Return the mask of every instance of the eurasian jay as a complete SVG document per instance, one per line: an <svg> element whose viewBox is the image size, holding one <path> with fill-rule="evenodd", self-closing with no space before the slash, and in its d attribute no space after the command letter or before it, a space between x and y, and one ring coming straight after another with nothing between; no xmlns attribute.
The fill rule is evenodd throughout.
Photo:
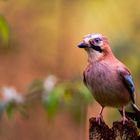
<svg viewBox="0 0 140 140"><path fill-rule="evenodd" d="M135 90L134 85L131 74L127 67L116 58L113 53L111 49L107 38L101 34L88 34L88 35L84 37L82 42L77 46L80 48L84 48L86 51L88 55L88 64L86 68L83 73L83 79L84 83L92 93L96 101L100 104L102 108L100 113L98 117L96 118L99 123L103 119L102 114L104 107L108 106L109 107L113 107L118 108L122 115L122 118L123 124L128 120L127 117L129 117L137 121L138 122L140 122L140 111L136 105L135 102ZM131 108L130 111L126 109Z"/></svg>

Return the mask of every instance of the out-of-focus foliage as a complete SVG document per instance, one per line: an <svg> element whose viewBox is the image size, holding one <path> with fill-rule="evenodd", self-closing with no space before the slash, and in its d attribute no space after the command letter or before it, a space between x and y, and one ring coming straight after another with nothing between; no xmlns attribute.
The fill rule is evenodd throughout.
<svg viewBox="0 0 140 140"><path fill-rule="evenodd" d="M88 89L85 87L81 81L67 82L56 83L53 78L55 76L50 76L44 80L35 80L29 87L29 88L27 92L24 96L19 96L15 89L6 87L5 86L2 92L3 96L3 100L1 100L1 103L5 104L5 106L3 106L3 110L7 110L6 111L9 117L13 116L14 111L21 111L20 109L24 107L25 111L29 103L32 103L39 100L41 101L43 106L44 106L48 116L50 119L54 118L57 114L58 112L66 110L77 120L81 119L81 116L83 116L82 118L87 115L82 111L92 102L92 96ZM45 84L50 83L52 83L48 86Z"/></svg>
<svg viewBox="0 0 140 140"><path fill-rule="evenodd" d="M82 115L80 111L81 107L85 107L84 108L90 103L91 103L92 99L92 95L90 94L88 90L81 82L78 81L73 83L67 82L69 83L63 83L59 84L48 94L48 98L44 101L44 104L48 113L49 116L52 117L54 116L57 111L62 109L63 108L67 109L75 115L75 117L78 116Z"/></svg>
<svg viewBox="0 0 140 140"><path fill-rule="evenodd" d="M9 47L10 32L9 26L7 22L3 16L0 16L0 48L3 48L1 47L5 48Z"/></svg>
<svg viewBox="0 0 140 140"><path fill-rule="evenodd" d="M33 93L37 91L38 92L42 92L44 89L43 84L43 80L34 80L29 87L28 90L29 93Z"/></svg>
<svg viewBox="0 0 140 140"><path fill-rule="evenodd" d="M11 118L14 114L16 107L14 103L12 102L10 102L6 107L6 111L9 118Z"/></svg>

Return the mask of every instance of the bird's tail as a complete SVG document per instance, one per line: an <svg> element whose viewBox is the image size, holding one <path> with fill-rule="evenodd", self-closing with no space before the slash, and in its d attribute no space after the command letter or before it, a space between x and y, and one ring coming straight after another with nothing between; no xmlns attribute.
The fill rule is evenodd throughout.
<svg viewBox="0 0 140 140"><path fill-rule="evenodd" d="M126 116L127 118L131 118L133 120L137 122L137 127L140 128L140 111L138 107L135 105L137 104L131 103L127 106L126 107ZM122 116L122 110L119 110L119 111L121 114Z"/></svg>

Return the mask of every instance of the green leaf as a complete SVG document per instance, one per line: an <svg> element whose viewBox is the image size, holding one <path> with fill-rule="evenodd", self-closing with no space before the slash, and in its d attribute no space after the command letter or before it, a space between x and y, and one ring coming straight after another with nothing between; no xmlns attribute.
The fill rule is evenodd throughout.
<svg viewBox="0 0 140 140"><path fill-rule="evenodd" d="M7 22L3 16L0 16L0 40L3 45L7 47L9 42L10 35L10 31L9 26Z"/></svg>
<svg viewBox="0 0 140 140"><path fill-rule="evenodd" d="M93 100L93 96L92 95L85 85L81 83L77 84L77 89L80 93L83 98L83 100L86 102L84 103L88 103L87 104L92 102Z"/></svg>
<svg viewBox="0 0 140 140"><path fill-rule="evenodd" d="M60 106L60 102L64 93L65 87L62 85L58 85L60 86L56 86L49 94L46 101L44 101L44 104L47 111L48 115L49 118L53 118L56 114L57 113Z"/></svg>
<svg viewBox="0 0 140 140"><path fill-rule="evenodd" d="M12 103L9 103L6 109L7 114L10 119L13 115L15 111L15 104L11 102Z"/></svg>

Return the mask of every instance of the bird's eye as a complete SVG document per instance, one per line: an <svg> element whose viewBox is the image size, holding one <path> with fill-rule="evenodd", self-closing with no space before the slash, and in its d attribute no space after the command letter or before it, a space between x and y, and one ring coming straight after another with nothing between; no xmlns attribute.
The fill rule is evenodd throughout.
<svg viewBox="0 0 140 140"><path fill-rule="evenodd" d="M89 40L91 45L98 46L102 46L103 42L103 40L102 39L98 37L99 38L96 38Z"/></svg>
<svg viewBox="0 0 140 140"><path fill-rule="evenodd" d="M101 38L96 38L95 37L94 42L98 44L99 43L102 41Z"/></svg>

